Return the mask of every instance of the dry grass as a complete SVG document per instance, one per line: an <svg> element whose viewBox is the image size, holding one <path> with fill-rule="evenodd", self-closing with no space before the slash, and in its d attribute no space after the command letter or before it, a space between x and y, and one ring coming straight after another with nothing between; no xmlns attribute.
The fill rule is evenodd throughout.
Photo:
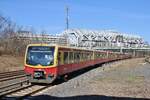
<svg viewBox="0 0 150 100"><path fill-rule="evenodd" d="M1 56L0 57L0 72L4 72L9 71L19 70L23 69L23 67L24 57L19 57L7 55L3 55Z"/></svg>
<svg viewBox="0 0 150 100"><path fill-rule="evenodd" d="M134 59L126 60L125 60L115 65L111 65L114 67L106 71L105 75L101 77L96 77L91 83L90 81L90 85L92 88L93 89L92 92L97 93L101 95L117 96L130 97L145 98L149 98L150 96L150 87L149 83L146 82L149 80L145 79L144 72L142 73L140 70L141 68L142 70L142 64L144 64L145 63L143 58ZM135 70L140 69L137 71ZM140 71L140 73L138 72Z"/></svg>

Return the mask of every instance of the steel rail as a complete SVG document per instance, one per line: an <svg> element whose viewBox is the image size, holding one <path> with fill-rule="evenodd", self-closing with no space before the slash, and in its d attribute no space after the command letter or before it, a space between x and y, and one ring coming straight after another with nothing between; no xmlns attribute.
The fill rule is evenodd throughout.
<svg viewBox="0 0 150 100"><path fill-rule="evenodd" d="M1 97L2 99L6 100L10 98L13 99L22 100L27 98L45 89L52 86L53 85L43 86L33 85L29 85L29 86L21 88L15 91L5 94Z"/></svg>
<svg viewBox="0 0 150 100"><path fill-rule="evenodd" d="M0 79L12 77L21 75L25 75L25 72L23 71L14 71L16 72L11 72L7 73L9 72L3 73L0 74Z"/></svg>
<svg viewBox="0 0 150 100"><path fill-rule="evenodd" d="M19 97L18 95L18 99L21 100L29 97L45 89L52 86L52 85L48 86L45 86L37 88L39 89L33 90L33 91L28 93L24 95Z"/></svg>
<svg viewBox="0 0 150 100"><path fill-rule="evenodd" d="M9 77L4 78L0 79L0 82L6 81L14 79L26 77L26 75L24 74L22 75L21 75Z"/></svg>
<svg viewBox="0 0 150 100"><path fill-rule="evenodd" d="M0 97L4 96L5 95L14 91L19 90L17 89L20 88L24 85L22 84L28 83L28 79L25 79L25 80L18 82L13 83L5 85L0 87ZM19 87L17 86L19 85Z"/></svg>
<svg viewBox="0 0 150 100"><path fill-rule="evenodd" d="M5 72L1 72L0 75L5 74L7 74L19 72L23 72L25 70L19 70L15 71L11 71Z"/></svg>
<svg viewBox="0 0 150 100"><path fill-rule="evenodd" d="M17 82L5 85L0 87L0 93L5 92L1 89L9 90L6 88L16 85L21 85L22 87L23 83L27 83L28 81L28 79L27 79L19 82Z"/></svg>

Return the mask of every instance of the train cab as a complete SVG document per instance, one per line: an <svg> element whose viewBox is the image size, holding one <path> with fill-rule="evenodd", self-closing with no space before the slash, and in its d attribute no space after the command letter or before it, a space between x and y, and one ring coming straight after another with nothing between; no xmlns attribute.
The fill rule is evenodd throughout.
<svg viewBox="0 0 150 100"><path fill-rule="evenodd" d="M57 73L57 46L52 46L44 44L31 44L33 45L28 45L27 49L26 50L25 59L24 64L25 62L25 72L27 76L27 77L31 83L50 83L54 80L55 80Z"/></svg>

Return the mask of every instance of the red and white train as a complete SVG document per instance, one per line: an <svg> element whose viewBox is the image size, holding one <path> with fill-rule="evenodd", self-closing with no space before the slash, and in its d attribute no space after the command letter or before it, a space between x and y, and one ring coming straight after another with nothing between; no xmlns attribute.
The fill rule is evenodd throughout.
<svg viewBox="0 0 150 100"><path fill-rule="evenodd" d="M115 60L119 60L128 58L132 57L128 54L124 54L111 52L101 51L97 51L81 49L74 48L61 46L56 45L40 44L31 44L27 46L25 57L25 72L28 78L31 83L51 83L59 77L70 73L75 71L80 70L87 67L91 67L94 65Z"/></svg>

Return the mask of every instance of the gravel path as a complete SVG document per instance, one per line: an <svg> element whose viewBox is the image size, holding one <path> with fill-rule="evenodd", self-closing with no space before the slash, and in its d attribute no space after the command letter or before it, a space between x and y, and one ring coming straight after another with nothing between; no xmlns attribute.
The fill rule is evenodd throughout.
<svg viewBox="0 0 150 100"><path fill-rule="evenodd" d="M43 91L42 91L34 96L34 99L49 99L54 100L52 99L61 100L73 100L80 100L84 99L89 100L100 100L98 99L104 100L115 99L113 100L119 99L128 100L136 98L150 98L150 65L144 62L144 59L140 58L135 58L137 59L131 59L120 61L115 62L108 64L106 64L101 67L96 68L91 70L68 81L63 83L56 86L50 87L50 88Z"/></svg>

